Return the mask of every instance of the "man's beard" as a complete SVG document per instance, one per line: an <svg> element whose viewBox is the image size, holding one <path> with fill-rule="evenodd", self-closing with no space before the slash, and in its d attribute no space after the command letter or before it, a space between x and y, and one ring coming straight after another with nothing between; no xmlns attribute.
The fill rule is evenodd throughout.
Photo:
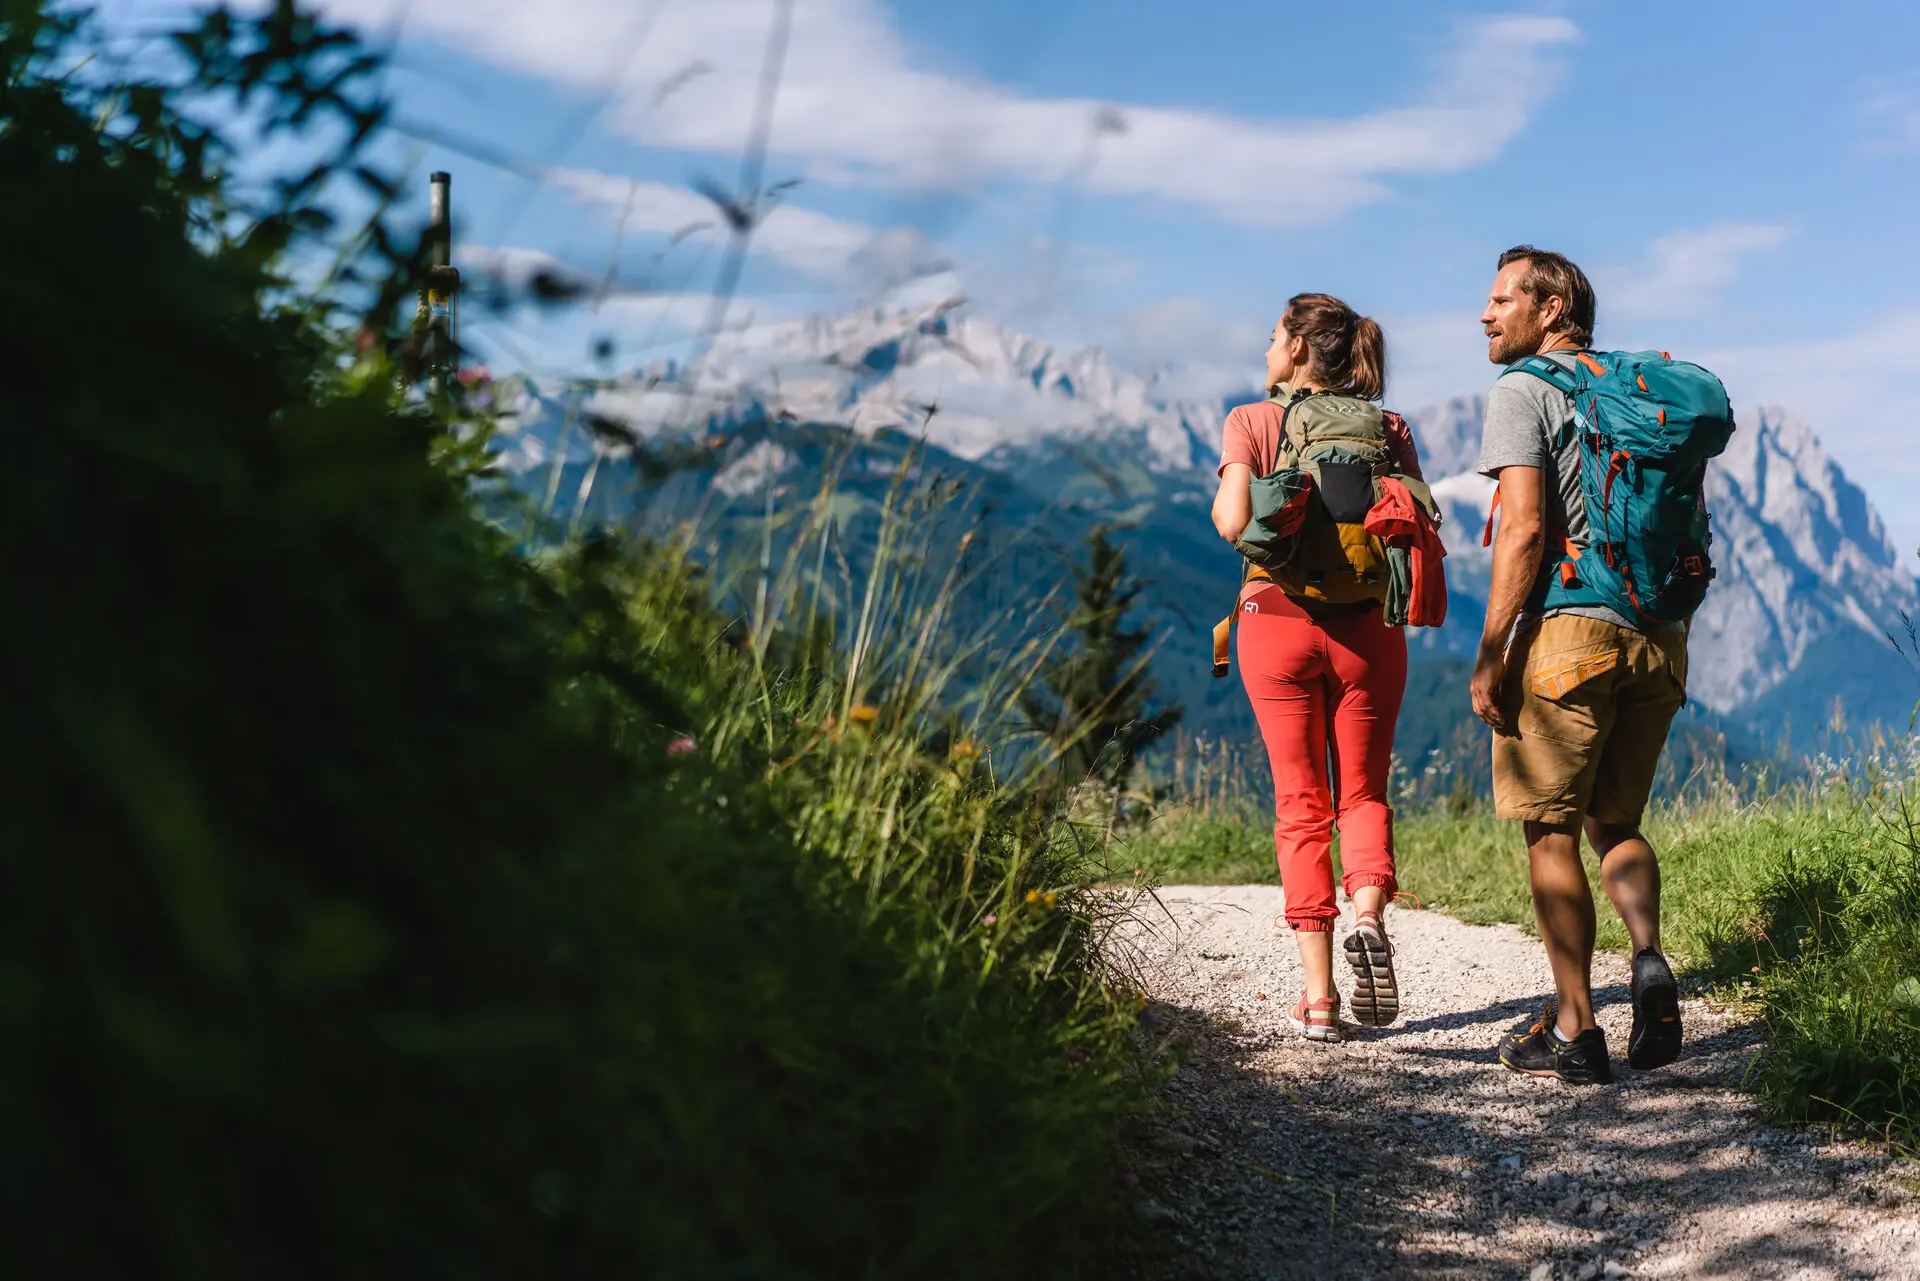
<svg viewBox="0 0 1920 1281"><path fill-rule="evenodd" d="M1489 359L1491 363L1506 365L1538 352L1545 335L1544 329L1529 332L1507 329L1498 338L1490 339Z"/></svg>

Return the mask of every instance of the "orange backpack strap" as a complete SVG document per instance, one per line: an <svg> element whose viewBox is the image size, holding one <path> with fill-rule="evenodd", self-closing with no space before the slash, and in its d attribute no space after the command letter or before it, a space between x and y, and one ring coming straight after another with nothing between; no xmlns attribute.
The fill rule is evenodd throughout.
<svg viewBox="0 0 1920 1281"><path fill-rule="evenodd" d="M1582 552L1563 531L1557 535L1565 556L1559 567L1559 575L1564 586L1573 586L1578 584L1578 573L1574 564L1581 558ZM1496 517L1501 505L1501 492L1496 488L1490 506L1481 544L1483 548L1491 545Z"/></svg>
<svg viewBox="0 0 1920 1281"><path fill-rule="evenodd" d="M1217 678L1227 676L1230 671L1230 638L1232 626L1241 609L1239 595L1249 581L1271 582L1272 578L1268 571L1247 561L1243 561L1243 574L1232 611L1213 628L1213 662L1212 675Z"/></svg>
<svg viewBox="0 0 1920 1281"><path fill-rule="evenodd" d="M1579 577L1575 564L1581 557L1581 552L1568 536L1561 534L1560 540L1565 556L1559 566L1559 575L1563 586L1571 587L1579 585Z"/></svg>

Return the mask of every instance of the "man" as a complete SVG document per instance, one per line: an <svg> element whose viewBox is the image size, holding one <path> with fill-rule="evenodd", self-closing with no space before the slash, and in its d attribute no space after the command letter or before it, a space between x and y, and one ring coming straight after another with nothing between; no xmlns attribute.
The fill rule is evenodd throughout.
<svg viewBox="0 0 1920 1281"><path fill-rule="evenodd" d="M1676 983L1659 947L1660 871L1640 825L1670 722L1685 700L1686 624L1647 625L1602 605L1543 609L1550 583L1566 557L1586 551L1588 535L1571 398L1533 373L1509 369L1488 392L1479 470L1497 481L1499 515L1487 616L1471 685L1473 709L1495 731L1492 762L1497 817L1524 822L1536 919L1558 993L1532 1029L1503 1038L1498 1056L1509 1069L1585 1085L1612 1080L1605 1036L1594 1019L1590 980L1596 913L1579 847L1582 830L1599 857L1601 883L1632 937L1633 1028L1627 1057L1634 1068L1655 1068L1676 1059L1682 1039ZM1522 245L1502 255L1483 317L1490 362L1505 366L1538 353L1567 367L1591 344L1596 299L1584 273L1564 256Z"/></svg>

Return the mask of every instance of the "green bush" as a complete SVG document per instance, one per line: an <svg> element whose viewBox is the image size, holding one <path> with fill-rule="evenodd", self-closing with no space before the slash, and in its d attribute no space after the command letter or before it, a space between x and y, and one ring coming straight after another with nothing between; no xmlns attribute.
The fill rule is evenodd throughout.
<svg viewBox="0 0 1920 1281"><path fill-rule="evenodd" d="M1044 804L927 748L936 709L824 721L829 672L784 672L776 646L744 654L674 557L592 544L533 565L476 514L469 476L429 460L448 446L436 423L397 401L378 353L349 374L322 313L288 301L275 267L290 221L231 235L195 139L163 87L59 77L86 52L29 6L8 5L0 144L0 418L10 426L0 505L10 622L4 633L7 886L0 904L0 1227L10 1276L1070 1276L1094 1265L1112 1206L1114 1120L1140 1096L1129 1003L1111 1000L1093 958L1096 896ZM282 8L257 30L229 21L224 65L260 75L356 56Z"/></svg>

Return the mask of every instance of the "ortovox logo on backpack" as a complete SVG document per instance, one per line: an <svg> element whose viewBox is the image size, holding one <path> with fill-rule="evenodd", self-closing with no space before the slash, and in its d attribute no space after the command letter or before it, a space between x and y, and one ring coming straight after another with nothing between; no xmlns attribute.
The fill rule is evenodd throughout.
<svg viewBox="0 0 1920 1281"><path fill-rule="evenodd" d="M1531 356L1510 367L1559 387L1572 401L1579 448L1581 488L1590 540L1584 555L1562 537L1565 554L1536 609L1600 604L1645 623L1687 620L1698 608L1715 573L1707 551L1711 540L1703 489L1707 461L1723 452L1734 429L1732 408L1722 382L1709 371L1660 352L1578 352L1572 370L1545 356Z"/></svg>

